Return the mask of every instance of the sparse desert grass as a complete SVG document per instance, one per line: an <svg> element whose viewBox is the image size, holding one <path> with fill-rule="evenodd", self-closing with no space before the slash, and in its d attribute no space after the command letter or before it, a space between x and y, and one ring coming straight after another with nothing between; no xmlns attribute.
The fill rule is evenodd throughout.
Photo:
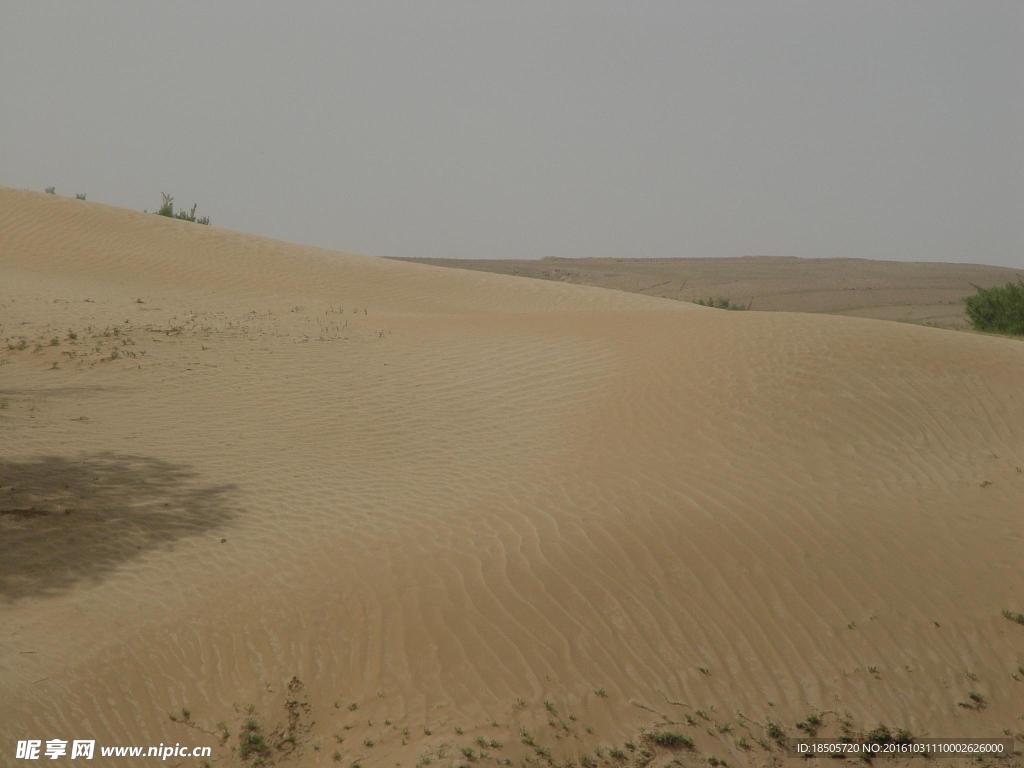
<svg viewBox="0 0 1024 768"><path fill-rule="evenodd" d="M703 765L725 768L736 762L727 755L737 756L739 765L756 764L749 761L766 757L772 765L785 750L788 736L774 720L761 720L765 738L749 729L757 722L736 711L736 721L712 705L702 712L709 717L704 723L694 720L711 740L699 743L668 720L638 729L642 741L608 742L607 737L588 729L589 738L580 731L549 733L545 728L539 733L555 741L534 737L525 725L502 724L492 717L480 722L463 722L464 727L451 724L447 727L468 735L466 742L421 743L411 764L419 767L437 764L460 766L488 765L557 766L593 768L621 765L662 765L666 766ZM298 756L318 751L321 743L307 731L297 729L287 749L280 726L261 728L253 707L240 734L247 746L238 750L244 764L263 767L279 764L294 748ZM910 731L879 725L871 730L855 728L851 715L813 710L794 726L801 736L820 739L823 732L838 739L863 741L880 745L912 742ZM396 741L390 731L356 730L355 737L365 751L359 761L382 762ZM379 721L402 735L402 746L415 743L412 733L430 734L427 727L408 728L386 716ZM326 763L350 765L355 756L347 756L340 746L344 739L336 737L337 745L324 756ZM505 747L494 728L518 729L520 747L513 738L506 753L495 752ZM543 699L530 706L520 716L551 720ZM373 729L375 717L354 722L336 724L347 729ZM971 709L984 709L985 699L979 694L968 694L965 704ZM180 723L191 718L186 707L172 714ZM843 733L840 737L829 727L833 724Z"/></svg>
<svg viewBox="0 0 1024 768"><path fill-rule="evenodd" d="M779 724L774 721L769 719L766 723L765 728L766 733L769 738L781 744L786 738L785 732Z"/></svg>
<svg viewBox="0 0 1024 768"><path fill-rule="evenodd" d="M1021 625L1024 625L1024 613L1007 610L1002 610L1002 616L1008 620Z"/></svg>
<svg viewBox="0 0 1024 768"><path fill-rule="evenodd" d="M911 734L905 729L899 729L894 732L886 724L881 724L865 734L863 740L868 743L881 745L892 744L910 744L913 740Z"/></svg>
<svg viewBox="0 0 1024 768"><path fill-rule="evenodd" d="M671 730L658 730L648 733L648 740L660 747L672 749L693 749L694 743L690 737L677 731Z"/></svg>
<svg viewBox="0 0 1024 768"><path fill-rule="evenodd" d="M816 713L812 713L804 720L796 723L795 727L812 737L816 735L822 724L822 717Z"/></svg>
<svg viewBox="0 0 1024 768"><path fill-rule="evenodd" d="M197 204L193 204L192 208L188 210L183 209L175 210L174 201L173 196L167 193L161 193L162 197L162 202L160 207L156 212L157 215L168 217L205 225L210 225L210 220L209 216L196 216Z"/></svg>
<svg viewBox="0 0 1024 768"><path fill-rule="evenodd" d="M683 765L683 760L698 759L698 747L690 737L667 725L643 733L648 747L637 752L637 745L628 741L619 746L606 746L595 739L570 746L564 742L551 744L550 748L537 742L525 729L521 729L522 743L531 750L524 762L520 762L514 747L509 757L487 751L503 748L499 740L481 734L472 736L473 746L448 745L448 759L455 758L453 762L445 762L442 745L433 747L429 753L421 753L415 764L420 767L435 764L470 765L484 764L573 765L582 768L626 764L632 754L645 765L653 758L655 748L682 752L666 765ZM247 765L264 766L276 764L277 756L285 754L279 729L263 729L256 717L250 716L240 732L238 754ZM733 730L726 721L712 707L700 714L715 729L707 728L708 734L718 738L720 747L755 756L753 739L744 734L735 739L725 736ZM881 726L859 738L882 743L909 739L909 734ZM812 736L824 725L825 715L813 710L806 718L796 724L796 729ZM386 748L390 738L385 734L358 733L363 747L377 753ZM780 726L768 721L767 733L777 744L761 739L761 746L768 752L776 751L785 739ZM729 764L724 759L706 753L700 762L721 768ZM316 751L320 747L316 741L302 740L299 734L300 743L293 740L291 746ZM192 716L187 707L171 714L172 720L188 722ZM548 699L531 709L541 716L550 715ZM967 698L972 709L982 708L985 699L979 695ZM348 764L340 750L334 750L330 762L334 764ZM465 723L470 734L479 727L500 727L492 718L486 726ZM401 734L408 736L410 729L404 727ZM362 720L363 725L372 725L373 720ZM741 722L747 720L741 713L737 713ZM423 727L424 734L429 735L431 729ZM344 737L334 737L340 745ZM384 718L385 725L393 721ZM254 715L255 708L247 710ZM458 733L464 730L456 726Z"/></svg>
<svg viewBox="0 0 1024 768"><path fill-rule="evenodd" d="M958 706L964 709L969 709L979 711L987 707L987 701L983 695L976 691L970 691L964 701L958 702Z"/></svg>
<svg viewBox="0 0 1024 768"><path fill-rule="evenodd" d="M259 722L256 718L250 717L245 721L239 736L239 754L243 761L252 760L259 764L270 755L270 747L266 740Z"/></svg>
<svg viewBox="0 0 1024 768"><path fill-rule="evenodd" d="M710 297L706 298L697 298L693 303L703 306L728 310L746 310L750 308L751 304L744 305L731 302L728 298L720 297Z"/></svg>

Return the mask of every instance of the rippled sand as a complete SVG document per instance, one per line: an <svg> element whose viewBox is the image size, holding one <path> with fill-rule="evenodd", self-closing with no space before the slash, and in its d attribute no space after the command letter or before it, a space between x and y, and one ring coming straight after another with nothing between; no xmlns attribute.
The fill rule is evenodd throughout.
<svg viewBox="0 0 1024 768"><path fill-rule="evenodd" d="M213 744L213 765L240 766L239 732L250 717L267 737L267 764L389 766L487 764L707 765L708 757L761 766L785 760L768 721L796 737L796 723L821 712L823 734L888 725L922 736L993 736L1024 731L1024 628L1001 613L1024 611L1024 345L1014 340L849 317L724 311L630 293L340 254L73 200L0 188L0 763L7 764L18 738L94 738L106 744ZM658 747L650 736L659 729L688 735L694 749Z"/></svg>

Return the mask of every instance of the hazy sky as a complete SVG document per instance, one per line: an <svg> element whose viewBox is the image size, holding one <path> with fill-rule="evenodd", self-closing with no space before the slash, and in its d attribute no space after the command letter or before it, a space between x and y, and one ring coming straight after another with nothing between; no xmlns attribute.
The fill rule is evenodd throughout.
<svg viewBox="0 0 1024 768"><path fill-rule="evenodd" d="M0 0L0 184L70 194L137 209L158 207L161 190L212 215L215 224L287 239L379 255L477 257L603 256L641 257L773 254L965 261L1024 266L1024 1L843 0L485 2L189 2Z"/></svg>

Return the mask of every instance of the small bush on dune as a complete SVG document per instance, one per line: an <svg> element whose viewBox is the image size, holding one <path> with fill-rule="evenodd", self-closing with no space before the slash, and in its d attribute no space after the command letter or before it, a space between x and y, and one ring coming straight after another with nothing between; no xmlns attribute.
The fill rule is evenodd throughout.
<svg viewBox="0 0 1024 768"><path fill-rule="evenodd" d="M54 186L50 186L45 188L45 193L50 195L54 195L56 194Z"/></svg>
<svg viewBox="0 0 1024 768"><path fill-rule="evenodd" d="M173 196L167 193L161 193L163 199L160 208L155 212L159 215L163 216L205 225L210 225L210 220L209 216L196 217L197 204L193 204L192 208L189 210L180 209L176 211L174 207L174 201Z"/></svg>
<svg viewBox="0 0 1024 768"><path fill-rule="evenodd" d="M1024 335L1024 280L1018 279L1017 283L1011 283L986 289L975 286L976 294L965 299L967 315L973 328L978 330L1018 335Z"/></svg>
<svg viewBox="0 0 1024 768"><path fill-rule="evenodd" d="M720 309L733 310L744 310L749 309L750 304L745 306L737 303L732 303L729 299L721 297L710 297L706 299L700 297L693 302L699 305Z"/></svg>
<svg viewBox="0 0 1024 768"><path fill-rule="evenodd" d="M249 718L244 725L239 736L239 754L243 761L255 758L258 763L270 754L270 748L264 736L259 722L253 718Z"/></svg>
<svg viewBox="0 0 1024 768"><path fill-rule="evenodd" d="M868 732L864 737L864 741L870 744L880 745L899 744L911 744L914 740L909 731L905 729L900 729L894 732L884 724L880 724L878 727Z"/></svg>
<svg viewBox="0 0 1024 768"><path fill-rule="evenodd" d="M676 731L655 731L649 734L649 739L655 744L662 747L672 749L692 749L694 745L693 740L689 737Z"/></svg>

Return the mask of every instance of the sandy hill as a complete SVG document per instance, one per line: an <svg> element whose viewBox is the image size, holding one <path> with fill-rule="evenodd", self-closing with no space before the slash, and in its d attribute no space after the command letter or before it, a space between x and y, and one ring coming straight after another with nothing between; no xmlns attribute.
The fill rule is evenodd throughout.
<svg viewBox="0 0 1024 768"><path fill-rule="evenodd" d="M761 311L813 312L902 321L947 328L967 328L963 299L975 293L975 286L989 287L1024 278L1024 271L985 265L929 262L876 261L861 259L808 259L772 256L748 256L733 258L594 259L493 260L417 259L407 260L436 265L486 271L623 290L684 301L723 297L738 305Z"/></svg>
<svg viewBox="0 0 1024 768"><path fill-rule="evenodd" d="M19 738L93 738L104 744L212 744L212 765L641 765L774 764L786 759L776 737L813 729L829 735L887 726L920 736L985 737L1024 731L1024 627L1011 619L1024 609L1024 345L1012 340L850 317L723 311L629 293L335 253L73 200L2 188L0 200L0 752L6 765ZM243 760L239 734L254 746Z"/></svg>

